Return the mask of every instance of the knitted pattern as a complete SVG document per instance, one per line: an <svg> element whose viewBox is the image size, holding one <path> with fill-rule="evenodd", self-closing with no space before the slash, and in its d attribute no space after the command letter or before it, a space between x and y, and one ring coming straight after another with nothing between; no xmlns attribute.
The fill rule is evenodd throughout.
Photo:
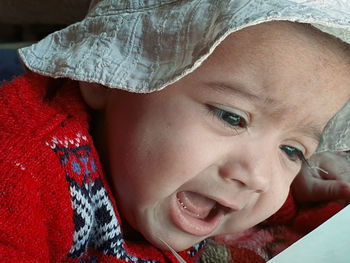
<svg viewBox="0 0 350 263"><path fill-rule="evenodd" d="M51 79L33 73L29 73L1 87L0 92L0 235L0 262L77 262L81 263L114 262L178 262L170 251L163 251L146 242L132 242L123 239L122 225L115 202L103 173L97 153L89 133L89 116L80 95L77 83L69 80L51 101L45 101L47 88ZM193 262L206 242L202 242L192 248L179 253L187 262Z"/></svg>
<svg viewBox="0 0 350 263"><path fill-rule="evenodd" d="M55 137L49 142L45 143L58 155L61 164L64 168L69 186L73 211L74 226L75 230L73 236L73 244L69 254L70 257L78 258L84 255L88 249L88 247L92 247L104 254L112 256L127 261L142 263L149 263L157 261L140 259L126 252L120 226L112 204L106 191L94 158L91 154L91 148L87 137L78 133L74 139L67 138L60 140Z"/></svg>

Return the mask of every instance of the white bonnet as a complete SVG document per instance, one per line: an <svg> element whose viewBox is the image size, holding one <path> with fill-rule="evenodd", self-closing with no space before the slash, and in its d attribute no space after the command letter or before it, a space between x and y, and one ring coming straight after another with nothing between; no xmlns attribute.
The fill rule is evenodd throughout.
<svg viewBox="0 0 350 263"><path fill-rule="evenodd" d="M343 0L204 0L94 0L91 5L89 12L83 20L48 36L36 44L19 50L19 54L26 67L37 73L57 78L66 77L77 80L98 83L111 87L139 93L147 93L159 90L176 81L196 69L213 51L216 46L229 34L246 27L269 21L284 20L311 24L323 31L337 37L350 44L350 1ZM350 103L327 125L318 151L331 150L350 150Z"/></svg>

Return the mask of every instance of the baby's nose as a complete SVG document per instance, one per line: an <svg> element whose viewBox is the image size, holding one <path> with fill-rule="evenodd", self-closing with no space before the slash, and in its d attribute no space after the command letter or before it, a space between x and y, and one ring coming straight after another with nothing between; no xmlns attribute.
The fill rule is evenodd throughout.
<svg viewBox="0 0 350 263"><path fill-rule="evenodd" d="M255 192L260 193L266 192L269 188L270 183L272 162L268 156L261 156L258 158L250 155L246 157L243 153L238 159L234 160L230 160L226 162L220 166L219 171L220 176L226 179L231 180L239 184L243 187L247 188Z"/></svg>

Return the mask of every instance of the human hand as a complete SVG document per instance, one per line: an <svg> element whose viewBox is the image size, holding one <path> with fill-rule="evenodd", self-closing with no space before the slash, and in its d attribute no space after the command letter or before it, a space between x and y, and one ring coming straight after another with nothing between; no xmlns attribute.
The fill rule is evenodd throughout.
<svg viewBox="0 0 350 263"><path fill-rule="evenodd" d="M311 168L306 164L303 164L301 170L292 184L292 193L297 202L311 202L332 201L341 200L346 203L350 203L350 160L346 159L344 154L338 154L330 152L324 152L312 156L309 161ZM321 169L315 169L316 167Z"/></svg>

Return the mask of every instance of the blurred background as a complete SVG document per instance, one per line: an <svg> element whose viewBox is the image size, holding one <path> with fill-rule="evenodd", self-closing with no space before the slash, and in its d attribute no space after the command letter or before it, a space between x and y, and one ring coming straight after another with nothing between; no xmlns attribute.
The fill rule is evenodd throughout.
<svg viewBox="0 0 350 263"><path fill-rule="evenodd" d="M0 86L3 82L11 80L14 77L23 73L24 69L19 60L16 51L17 49L34 43L51 33L83 19L89 9L90 0L0 0Z"/></svg>
<svg viewBox="0 0 350 263"><path fill-rule="evenodd" d="M9 44L23 42L34 42L42 38L48 34L80 20L84 17L87 12L89 6L90 0L19 0L0 0L0 43L1 47L8 47Z"/></svg>

